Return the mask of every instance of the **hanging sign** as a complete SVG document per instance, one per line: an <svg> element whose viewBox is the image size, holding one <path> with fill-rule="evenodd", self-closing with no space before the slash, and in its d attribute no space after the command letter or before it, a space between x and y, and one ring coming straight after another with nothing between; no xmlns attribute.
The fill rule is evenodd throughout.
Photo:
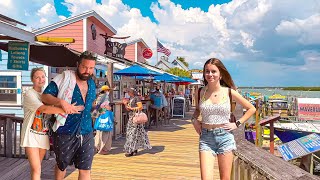
<svg viewBox="0 0 320 180"><path fill-rule="evenodd" d="M8 46L8 58L7 69L26 70L28 70L29 62L29 51L30 47L28 42L21 42L9 41Z"/></svg>
<svg viewBox="0 0 320 180"><path fill-rule="evenodd" d="M105 44L106 46L105 54L109 56L120 58L122 58L123 60L125 53L125 49L127 45L126 43L122 43L122 44L118 42L113 42L106 40Z"/></svg>
<svg viewBox="0 0 320 180"><path fill-rule="evenodd" d="M153 53L151 49L149 48L147 48L143 50L143 57L146 59L148 59L152 57Z"/></svg>

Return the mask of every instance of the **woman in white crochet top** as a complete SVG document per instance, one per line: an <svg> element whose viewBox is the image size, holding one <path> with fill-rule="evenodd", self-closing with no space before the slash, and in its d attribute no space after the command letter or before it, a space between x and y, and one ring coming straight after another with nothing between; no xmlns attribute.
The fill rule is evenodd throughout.
<svg viewBox="0 0 320 180"><path fill-rule="evenodd" d="M250 118L256 111L255 107L235 90L235 85L229 73L221 61L215 58L211 58L204 64L203 75L205 87L200 90L200 97L196 97L196 110L192 118L193 125L196 131L200 136L199 143L199 154L201 175L202 179L213 179L213 173L215 157L218 158L219 171L221 180L230 180L233 158L233 152L236 148L235 140L232 131ZM244 107L247 111L244 115L235 122L230 122L231 107L230 98ZM201 115L201 121L199 118Z"/></svg>

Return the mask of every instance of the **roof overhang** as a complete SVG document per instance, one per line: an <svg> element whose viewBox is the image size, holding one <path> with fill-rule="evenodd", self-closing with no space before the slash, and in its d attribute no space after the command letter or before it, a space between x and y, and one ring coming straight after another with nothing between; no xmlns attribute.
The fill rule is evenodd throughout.
<svg viewBox="0 0 320 180"><path fill-rule="evenodd" d="M24 30L12 25L12 24L5 22L0 20L0 31L1 39L4 40L20 40L28 42L31 44L34 44L35 42L35 34L31 32ZM8 39L5 39L6 38Z"/></svg>
<svg viewBox="0 0 320 180"><path fill-rule="evenodd" d="M67 25L73 23L87 18L92 16L96 18L98 20L104 25L108 28L111 29L109 30L115 34L118 32L108 23L98 14L94 11L92 10L66 19L50 25L37 29L32 32L36 34L37 35L39 35L53 30Z"/></svg>
<svg viewBox="0 0 320 180"><path fill-rule="evenodd" d="M133 44L141 42L146 48L150 48L145 42L142 38L138 38L140 39L136 39L128 42L127 43L128 46Z"/></svg>
<svg viewBox="0 0 320 180"><path fill-rule="evenodd" d="M43 45L36 43L38 44L30 45L30 61L49 66L56 67L76 67L76 64L79 58L80 52L75 51L68 48L64 46L58 45ZM0 42L0 49L6 51L8 51L8 43L6 42Z"/></svg>

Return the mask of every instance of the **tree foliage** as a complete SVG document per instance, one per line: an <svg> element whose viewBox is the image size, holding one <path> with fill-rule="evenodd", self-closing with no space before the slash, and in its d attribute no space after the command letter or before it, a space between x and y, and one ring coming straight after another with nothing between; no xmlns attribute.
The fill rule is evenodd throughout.
<svg viewBox="0 0 320 180"><path fill-rule="evenodd" d="M165 71L167 72L180 77L186 77L190 78L191 76L190 72L179 68L177 67L173 67L175 68L171 68L168 70Z"/></svg>
<svg viewBox="0 0 320 180"><path fill-rule="evenodd" d="M186 67L189 67L189 64L186 62L184 57L177 57L177 60L181 61Z"/></svg>

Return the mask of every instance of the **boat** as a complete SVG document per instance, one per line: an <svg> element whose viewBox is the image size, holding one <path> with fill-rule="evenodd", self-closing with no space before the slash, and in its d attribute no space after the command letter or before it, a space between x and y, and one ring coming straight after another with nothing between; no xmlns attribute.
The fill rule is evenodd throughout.
<svg viewBox="0 0 320 180"><path fill-rule="evenodd" d="M280 117L283 119L288 119L289 113L289 109L288 102L287 100L277 99L268 99L267 106L267 111L272 114L270 115L280 114Z"/></svg>
<svg viewBox="0 0 320 180"><path fill-rule="evenodd" d="M320 135L320 122L308 121L306 122L284 122L274 123L274 132L277 137L284 143L294 140L313 133L316 133Z"/></svg>
<svg viewBox="0 0 320 180"><path fill-rule="evenodd" d="M292 111L295 116L289 116L285 119L280 119L280 121L274 124L274 132L280 139L283 143L291 141L310 134L312 133L316 133L320 135L320 98L296 98L292 106Z"/></svg>

